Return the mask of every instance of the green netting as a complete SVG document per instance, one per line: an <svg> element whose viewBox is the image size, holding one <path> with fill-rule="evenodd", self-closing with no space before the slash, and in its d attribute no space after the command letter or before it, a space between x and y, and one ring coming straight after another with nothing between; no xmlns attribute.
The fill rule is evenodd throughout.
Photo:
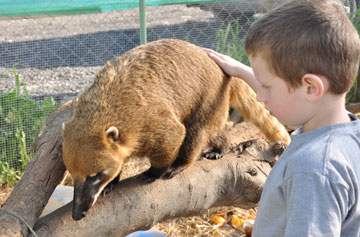
<svg viewBox="0 0 360 237"><path fill-rule="evenodd" d="M144 0L0 0L0 25L4 31L0 40L0 86L6 80L15 79L15 89L8 89L2 86L0 90L0 184L5 183L13 184L24 170L26 162L31 159L34 153L33 144L41 125L44 121L61 103L78 94L78 90L74 91L73 88L85 87L85 81L93 79L92 72L116 55L120 55L130 49L139 45L138 15L133 14ZM217 31L226 27L221 21L213 20L213 14L203 11L200 17L191 13L200 11L189 11L190 8L176 6L174 12L165 15L161 7L154 7L148 11L149 16L156 17L156 22L148 26L149 41L165 38L175 38L187 40L203 47L212 48L215 44ZM193 4L203 2L229 2L222 0L207 0L203 1L187 0L146 0L146 6L155 6L177 4ZM47 84L41 91L31 90L25 93L25 80L30 85L39 78ZM52 89L45 91L47 87L55 87L59 85L56 81L68 81L68 88L60 90ZM82 16L78 15L67 17L41 17L48 15L61 15L90 13L105 12L101 14ZM118 14L110 11L125 10ZM23 16L30 16L28 20L22 20ZM140 21L145 19L140 12ZM82 77L81 83L75 82ZM88 21L94 17L95 21ZM18 75L15 70L20 70ZM125 11L130 8L134 10Z"/></svg>
<svg viewBox="0 0 360 237"><path fill-rule="evenodd" d="M5 16L37 15L38 14L44 15L79 14L121 10L138 7L140 1L136 0L75 0L25 0L21 1L9 0L2 0L0 3L0 16ZM155 6L175 4L194 4L204 2L227 2L230 0L159 0L146 0L146 6Z"/></svg>

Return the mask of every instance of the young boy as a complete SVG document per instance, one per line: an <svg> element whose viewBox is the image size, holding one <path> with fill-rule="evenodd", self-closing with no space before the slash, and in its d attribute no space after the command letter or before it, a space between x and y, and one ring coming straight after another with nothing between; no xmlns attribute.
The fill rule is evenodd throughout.
<svg viewBox="0 0 360 237"><path fill-rule="evenodd" d="M209 56L217 62L227 74L242 78L256 91L258 100L264 103L267 109L285 125L299 128L291 136L292 141L273 168L264 186L254 227L253 236L348 236L355 237L360 236L360 120L345 110L345 97L355 78L359 67L360 44L359 35L341 8L329 0L294 0L282 5L265 15L251 26L245 41L245 49L250 61L251 67L246 66L227 56L208 50Z"/></svg>

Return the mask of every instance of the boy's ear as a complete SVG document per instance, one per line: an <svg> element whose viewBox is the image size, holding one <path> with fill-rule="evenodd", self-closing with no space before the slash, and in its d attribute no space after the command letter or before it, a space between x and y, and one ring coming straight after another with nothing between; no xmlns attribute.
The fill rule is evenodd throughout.
<svg viewBox="0 0 360 237"><path fill-rule="evenodd" d="M305 91L306 97L310 102L315 102L322 98L325 92L325 87L324 80L322 77L315 74L305 74L302 78L301 83L302 81L302 86Z"/></svg>

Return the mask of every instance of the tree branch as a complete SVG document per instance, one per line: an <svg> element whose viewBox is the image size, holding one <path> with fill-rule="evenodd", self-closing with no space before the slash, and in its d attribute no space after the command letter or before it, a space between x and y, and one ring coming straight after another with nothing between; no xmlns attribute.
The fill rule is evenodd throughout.
<svg viewBox="0 0 360 237"><path fill-rule="evenodd" d="M196 215L213 207L224 206L234 206L249 208L256 206L259 200L264 182L271 168L269 163L258 160L264 155L269 156L274 155L271 149L266 151L267 145L264 141L256 140L237 157L236 151L226 154L224 158L219 160L200 160L184 171L169 180L160 179L150 184L144 184L142 180L134 177L119 182L109 194L100 197L97 202L89 211L86 217L79 221L72 220L71 214L72 202L40 219L35 226L35 230L39 236L64 236L68 235L87 236L123 236L134 231L147 229L159 222L170 218Z"/></svg>

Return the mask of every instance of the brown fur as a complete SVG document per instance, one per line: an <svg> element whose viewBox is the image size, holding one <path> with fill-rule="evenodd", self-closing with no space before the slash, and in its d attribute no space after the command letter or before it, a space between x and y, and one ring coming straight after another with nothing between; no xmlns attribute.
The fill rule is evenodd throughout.
<svg viewBox="0 0 360 237"><path fill-rule="evenodd" d="M265 110L263 105L256 101L255 93L240 78L229 78L207 55L200 47L183 41L170 39L157 41L137 47L108 63L97 75L93 85L75 101L73 112L73 116L65 125L63 133L63 155L65 163L75 180L82 182L90 175L106 170L110 171L107 178L109 182L119 173L125 158L133 156L150 158L151 167L147 174L156 177L163 176L167 171L169 178L188 166L200 155L202 148L218 134L224 126L227 117L230 104L242 114L246 119L251 121L261 129L270 141L281 140L288 142L289 137L283 126ZM112 126L116 127L120 133L118 138L113 132L105 136L105 131Z"/></svg>

